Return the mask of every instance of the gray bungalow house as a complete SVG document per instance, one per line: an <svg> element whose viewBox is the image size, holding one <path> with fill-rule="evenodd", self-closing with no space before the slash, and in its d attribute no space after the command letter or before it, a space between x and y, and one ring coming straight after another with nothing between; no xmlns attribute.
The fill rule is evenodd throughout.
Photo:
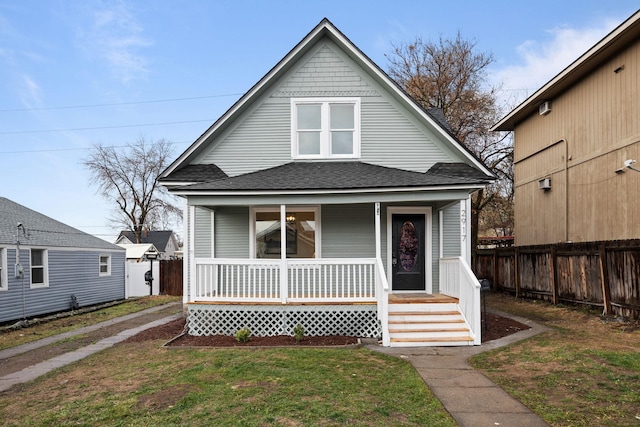
<svg viewBox="0 0 640 427"><path fill-rule="evenodd" d="M425 111L416 103L326 18L316 27L162 173L159 179L171 192L185 198L184 297L188 315L188 330L191 335L234 334L240 327L249 327L253 335L288 335L300 323L308 335L346 335L381 338L385 346L468 345L480 344L480 285L469 268L470 241L469 237L470 194L488 184L495 176L449 133L436 112Z"/></svg>
<svg viewBox="0 0 640 427"><path fill-rule="evenodd" d="M125 298L125 250L96 237L71 227L0 196L0 322L6 322L70 309L75 306L81 307Z"/></svg>

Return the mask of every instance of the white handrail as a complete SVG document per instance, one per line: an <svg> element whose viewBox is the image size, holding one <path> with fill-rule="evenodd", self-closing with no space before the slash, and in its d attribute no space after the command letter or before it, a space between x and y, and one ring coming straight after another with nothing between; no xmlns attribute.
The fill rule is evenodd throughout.
<svg viewBox="0 0 640 427"><path fill-rule="evenodd" d="M481 286L468 264L462 257L440 258L440 288L442 293L459 299L459 305L474 338L474 344L477 345L481 344L481 324L480 301L480 292Z"/></svg>
<svg viewBox="0 0 640 427"><path fill-rule="evenodd" d="M376 282L378 309L378 317L381 323L383 346L390 347L390 341L388 321L388 300L390 289L387 279L382 261L379 256L376 260Z"/></svg>

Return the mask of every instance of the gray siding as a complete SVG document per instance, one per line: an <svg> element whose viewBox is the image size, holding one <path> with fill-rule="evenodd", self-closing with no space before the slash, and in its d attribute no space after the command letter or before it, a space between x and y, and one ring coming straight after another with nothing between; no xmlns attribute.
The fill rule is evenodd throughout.
<svg viewBox="0 0 640 427"><path fill-rule="evenodd" d="M375 257L375 225L374 206L370 204L359 204L355 205L326 205L322 207L322 258L370 258Z"/></svg>
<svg viewBox="0 0 640 427"><path fill-rule="evenodd" d="M460 216L460 204L454 204L443 211L444 216L443 219L443 257L461 256L461 248L460 235L461 231Z"/></svg>
<svg viewBox="0 0 640 427"><path fill-rule="evenodd" d="M215 257L220 258L249 258L249 207L221 207L216 209L215 214Z"/></svg>
<svg viewBox="0 0 640 427"><path fill-rule="evenodd" d="M361 97L361 161L380 165L424 172L437 162L459 161L455 154L444 146L431 131L419 123L414 114L401 107L389 93L385 91L331 42L325 41L305 57L298 66L284 76L281 84L255 102L253 107L244 112L231 128L224 131L194 163L214 163L231 176L280 165L291 161L291 121L290 98L309 97ZM396 143L399 139L403 140L401 151Z"/></svg>
<svg viewBox="0 0 640 427"><path fill-rule="evenodd" d="M195 258L209 258L213 256L212 245L212 238L211 234L212 228L212 212L210 209L199 207L195 207L195 211L194 215L195 223L194 229L195 231L194 252Z"/></svg>
<svg viewBox="0 0 640 427"><path fill-rule="evenodd" d="M16 260L16 250L9 248L7 252L7 263L10 267L8 273L8 290L0 293L0 322L22 319L23 315L23 288L24 290L24 316L28 317L39 316L50 313L71 309L71 295L75 295L81 307L125 298L125 251L114 251L60 250L48 247L48 269L49 287L30 289L29 248L20 248L20 261L24 268L24 280L14 278L14 267ZM111 276L99 276L99 258L101 254L111 254Z"/></svg>
<svg viewBox="0 0 640 427"><path fill-rule="evenodd" d="M439 211L435 209L432 209L432 260L431 264L432 272L432 291L434 294L440 292L439 287L439 260L440 256L439 252L440 244L440 234Z"/></svg>

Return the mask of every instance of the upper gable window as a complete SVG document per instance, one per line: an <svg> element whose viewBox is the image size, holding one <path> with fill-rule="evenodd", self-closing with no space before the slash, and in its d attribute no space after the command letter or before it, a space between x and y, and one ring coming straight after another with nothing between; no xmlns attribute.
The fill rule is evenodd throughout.
<svg viewBox="0 0 640 427"><path fill-rule="evenodd" d="M307 98L303 99L292 99L292 158L358 158L360 154L360 100L355 98L334 98L312 99Z"/></svg>

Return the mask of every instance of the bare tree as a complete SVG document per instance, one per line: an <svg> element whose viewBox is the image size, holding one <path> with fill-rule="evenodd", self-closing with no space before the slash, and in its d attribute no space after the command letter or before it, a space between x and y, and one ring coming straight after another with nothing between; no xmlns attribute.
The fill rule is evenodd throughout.
<svg viewBox="0 0 640 427"><path fill-rule="evenodd" d="M389 75L402 87L425 109L440 108L448 122L452 134L461 142L498 176L499 180L486 189L476 192L472 197L472 251L476 250L480 218L485 210L489 210L493 208L492 200L497 196L505 200L511 200L513 147L508 135L489 131L490 127L500 119L502 111L497 98L498 87L493 87L488 83L487 68L494 60L491 54L476 51L476 43L462 38L459 31L455 39L439 38L438 42L425 41L418 37L413 43L394 46L391 55L386 55L389 62ZM513 215L507 213L498 217L508 218ZM500 204L502 210L506 209L504 204ZM513 206L506 206L507 210Z"/></svg>
<svg viewBox="0 0 640 427"><path fill-rule="evenodd" d="M141 241L143 229L153 230L164 229L174 218L181 218L183 212L176 206L174 196L170 195L164 187L158 185L157 177L168 165L172 152L171 143L163 139L149 142L142 136L134 143L128 144L122 150L111 146L95 145L83 164L90 170L92 183L97 184L101 195L116 205L114 223L133 232L137 244Z"/></svg>

